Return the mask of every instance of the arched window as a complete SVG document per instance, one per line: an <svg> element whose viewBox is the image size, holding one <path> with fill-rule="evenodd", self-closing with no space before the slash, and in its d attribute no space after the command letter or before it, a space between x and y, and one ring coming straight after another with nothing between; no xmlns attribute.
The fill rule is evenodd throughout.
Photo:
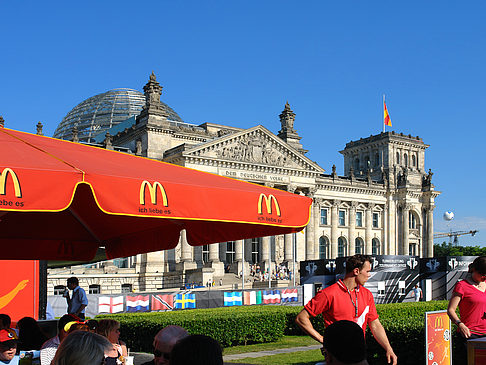
<svg viewBox="0 0 486 365"><path fill-rule="evenodd" d="M411 210L409 213L409 229L417 229L418 224L417 219L415 215Z"/></svg>
<svg viewBox="0 0 486 365"><path fill-rule="evenodd" d="M362 239L363 238L357 237L355 240L355 254L363 254L364 252L364 243Z"/></svg>
<svg viewBox="0 0 486 365"><path fill-rule="evenodd" d="M329 253L328 255L329 249L329 240L327 239L328 238L323 236L319 238L319 259L325 259L329 258Z"/></svg>
<svg viewBox="0 0 486 365"><path fill-rule="evenodd" d="M358 172L360 169L360 162L359 158L356 158L354 161L354 168L355 172Z"/></svg>
<svg viewBox="0 0 486 365"><path fill-rule="evenodd" d="M377 238L373 238L372 241L372 255L380 255L380 244L378 239Z"/></svg>
<svg viewBox="0 0 486 365"><path fill-rule="evenodd" d="M416 156L414 155L412 155L412 167L416 167L417 162L416 160Z"/></svg>
<svg viewBox="0 0 486 365"><path fill-rule="evenodd" d="M342 257L347 256L347 254L346 239L342 236L338 238L338 257Z"/></svg>
<svg viewBox="0 0 486 365"><path fill-rule="evenodd" d="M405 152L404 157L404 163L405 167L408 167L408 156Z"/></svg>
<svg viewBox="0 0 486 365"><path fill-rule="evenodd" d="M366 156L365 159L366 167L365 165L366 169L369 169L371 166L370 156Z"/></svg>
<svg viewBox="0 0 486 365"><path fill-rule="evenodd" d="M400 164L400 152L396 152L396 164Z"/></svg>
<svg viewBox="0 0 486 365"><path fill-rule="evenodd" d="M374 166L377 167L379 166L380 162L379 158L379 154L377 153L376 152L375 157Z"/></svg>

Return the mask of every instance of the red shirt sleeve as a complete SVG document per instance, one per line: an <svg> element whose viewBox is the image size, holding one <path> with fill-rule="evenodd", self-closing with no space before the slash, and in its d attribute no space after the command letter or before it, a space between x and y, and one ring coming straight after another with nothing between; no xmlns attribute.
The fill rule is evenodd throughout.
<svg viewBox="0 0 486 365"><path fill-rule="evenodd" d="M453 291L461 295L461 297L464 296L465 292L464 287L464 283L462 280L457 282Z"/></svg>
<svg viewBox="0 0 486 365"><path fill-rule="evenodd" d="M304 307L311 316L314 317L329 309L329 299L325 292L325 290L321 290L321 291L317 293L315 297L310 300Z"/></svg>

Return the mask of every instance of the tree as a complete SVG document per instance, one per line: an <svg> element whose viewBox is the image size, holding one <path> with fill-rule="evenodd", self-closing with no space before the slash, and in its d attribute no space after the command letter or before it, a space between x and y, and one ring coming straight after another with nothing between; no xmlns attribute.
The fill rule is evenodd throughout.
<svg viewBox="0 0 486 365"><path fill-rule="evenodd" d="M454 246L450 243L443 242L442 244L434 244L434 257L451 256L486 256L486 247L474 246Z"/></svg>

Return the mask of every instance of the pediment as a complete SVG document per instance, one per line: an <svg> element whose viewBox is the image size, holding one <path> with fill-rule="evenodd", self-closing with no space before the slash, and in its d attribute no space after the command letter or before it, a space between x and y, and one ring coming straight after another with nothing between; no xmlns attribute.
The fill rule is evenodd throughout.
<svg viewBox="0 0 486 365"><path fill-rule="evenodd" d="M281 167L311 171L321 174L324 170L318 165L293 148L262 126L258 126L212 140L194 147L185 151L184 156L194 156L211 159L241 162L277 167Z"/></svg>

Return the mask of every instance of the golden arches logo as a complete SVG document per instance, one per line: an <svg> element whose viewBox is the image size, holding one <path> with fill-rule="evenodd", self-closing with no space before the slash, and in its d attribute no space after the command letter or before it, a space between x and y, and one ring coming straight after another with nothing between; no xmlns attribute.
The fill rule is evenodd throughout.
<svg viewBox="0 0 486 365"><path fill-rule="evenodd" d="M443 328L444 326L444 320L442 316L437 316L435 319L435 324L434 328Z"/></svg>
<svg viewBox="0 0 486 365"><path fill-rule="evenodd" d="M4 168L1 174L0 175L0 195L6 195L7 176L11 176L14 187L14 191L15 195L17 198L21 198L22 196L21 188L19 180L16 174L12 169L8 168Z"/></svg>
<svg viewBox="0 0 486 365"><path fill-rule="evenodd" d="M140 203L141 205L145 205L145 189L147 186L150 194L151 203L155 205L157 204L157 190L160 190L161 196L162 196L163 204L166 208L168 205L168 201L166 193L164 187L158 182L157 181L152 184L145 180L141 183L140 192Z"/></svg>
<svg viewBox="0 0 486 365"><path fill-rule="evenodd" d="M277 215L281 217L281 213L280 209L279 204L276 198L271 194L268 196L264 195L266 194L261 193L259 197L258 206L258 213L262 215L263 207L263 202L265 202L266 209L268 214L272 214L272 202L276 203L275 204L275 210Z"/></svg>

